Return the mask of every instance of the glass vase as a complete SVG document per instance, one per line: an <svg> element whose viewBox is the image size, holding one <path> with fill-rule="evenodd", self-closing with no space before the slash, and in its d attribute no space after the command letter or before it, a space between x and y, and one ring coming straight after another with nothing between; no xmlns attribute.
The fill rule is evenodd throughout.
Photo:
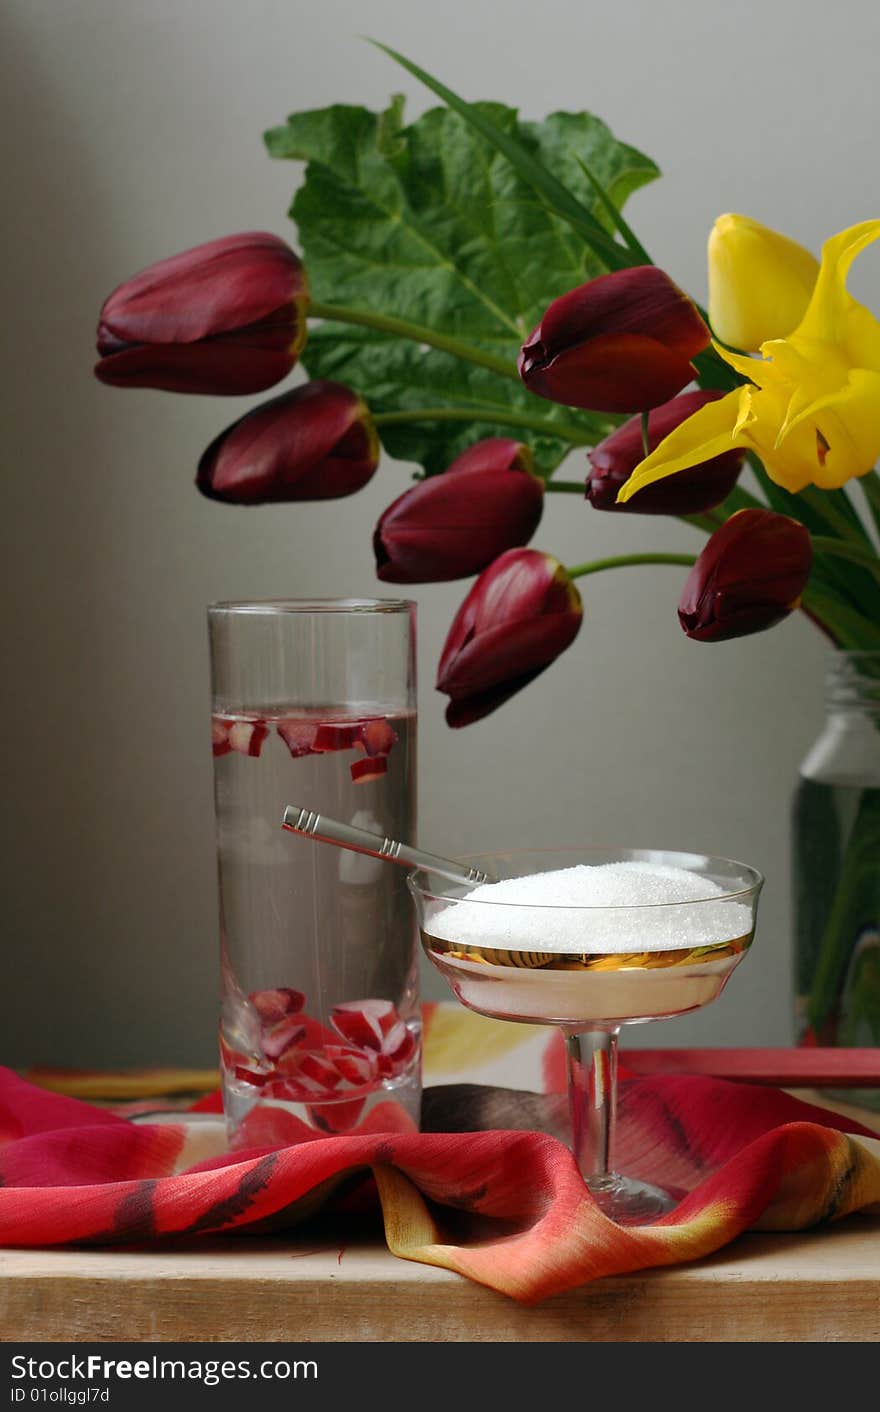
<svg viewBox="0 0 880 1412"><path fill-rule="evenodd" d="M416 734L414 604L397 599L217 603L209 609L213 693L212 716L220 905L222 998L220 1047L224 1105L232 1147L280 1146L321 1136L362 1131L407 1131L418 1126L420 1092L420 1035L415 924L403 869L281 830L282 809L292 803L400 840L414 842L416 802Z"/></svg>
<svg viewBox="0 0 880 1412"><path fill-rule="evenodd" d="M826 725L802 764L793 809L793 861L796 1010L799 1043L829 1046L880 1046L880 652L836 652L831 655L826 678ZM847 1091L844 1097L880 1109L880 1089Z"/></svg>

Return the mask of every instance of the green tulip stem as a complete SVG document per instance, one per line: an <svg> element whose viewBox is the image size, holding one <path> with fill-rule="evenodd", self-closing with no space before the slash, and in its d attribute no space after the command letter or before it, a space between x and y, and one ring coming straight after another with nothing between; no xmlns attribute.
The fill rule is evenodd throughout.
<svg viewBox="0 0 880 1412"><path fill-rule="evenodd" d="M821 555L828 555L854 562L864 567L880 580L880 558L870 549L865 549L848 541L844 541L831 537L812 535L812 543L814 552Z"/></svg>
<svg viewBox="0 0 880 1412"><path fill-rule="evenodd" d="M870 545L870 540L844 490L840 491L842 498L840 503L846 505L846 513L842 512L831 498L831 493L814 486L809 486L797 493L817 514L821 515L836 533L843 539L856 545Z"/></svg>
<svg viewBox="0 0 880 1412"><path fill-rule="evenodd" d="M858 483L864 494L876 529L880 534L880 477L876 469L859 479Z"/></svg>
<svg viewBox="0 0 880 1412"><path fill-rule="evenodd" d="M519 376L514 365L506 359L432 329L371 310L358 309L309 300L308 316L326 320L363 326L432 347L519 383Z"/></svg>
<svg viewBox="0 0 880 1412"><path fill-rule="evenodd" d="M718 517L710 511L699 514L683 515L677 517L683 522L709 535L713 534L726 521L724 516Z"/></svg>
<svg viewBox="0 0 880 1412"><path fill-rule="evenodd" d="M837 646L846 650L880 650L880 628L875 621L854 609L850 604L831 594L825 589L808 584L801 601L801 608L834 642Z"/></svg>
<svg viewBox="0 0 880 1412"><path fill-rule="evenodd" d="M551 421L538 413L502 408L436 406L375 413L372 418L377 427L397 425L425 421L461 421L479 424L519 427L532 430L567 441L574 445L592 445L596 438L596 433L572 423ZM582 481L577 487L583 495L584 486ZM560 482L547 488L555 488L564 483Z"/></svg>
<svg viewBox="0 0 880 1412"><path fill-rule="evenodd" d="M583 497L585 496L585 481L555 480L548 480L545 484L545 491L559 493L576 493Z"/></svg>
<svg viewBox="0 0 880 1412"><path fill-rule="evenodd" d="M642 445L645 459L651 454L649 435L649 412L643 411L640 415L641 433Z"/></svg>
<svg viewBox="0 0 880 1412"><path fill-rule="evenodd" d="M696 562L695 556L683 554L667 553L653 553L649 552L618 556L590 561L567 570L569 577L573 579L615 568L636 565L666 564L692 567Z"/></svg>

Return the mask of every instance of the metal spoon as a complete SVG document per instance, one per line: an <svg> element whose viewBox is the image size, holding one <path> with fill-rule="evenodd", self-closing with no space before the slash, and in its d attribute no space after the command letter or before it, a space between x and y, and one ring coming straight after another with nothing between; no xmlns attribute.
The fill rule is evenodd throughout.
<svg viewBox="0 0 880 1412"><path fill-rule="evenodd" d="M419 868L460 884L479 884L492 881L490 875L476 868L426 852L403 843L327 817L297 805L286 805L282 817L282 827L292 832L323 842L332 843L344 848L383 860L392 861L408 868Z"/></svg>

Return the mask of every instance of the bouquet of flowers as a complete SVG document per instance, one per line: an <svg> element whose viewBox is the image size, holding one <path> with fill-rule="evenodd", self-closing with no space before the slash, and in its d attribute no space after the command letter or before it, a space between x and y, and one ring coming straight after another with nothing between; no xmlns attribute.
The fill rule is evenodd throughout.
<svg viewBox="0 0 880 1412"><path fill-rule="evenodd" d="M880 235L880 220L866 220L827 239L820 257L744 215L720 215L710 235L708 312L656 266L621 212L628 195L659 174L653 162L588 113L554 113L538 124L497 103L468 103L403 56L386 51L443 101L408 126L399 97L382 114L346 104L295 114L265 136L271 156L308 164L291 208L303 258L272 234L251 233L220 239L160 262L116 288L100 312L97 376L110 385L209 394L251 394L276 385L301 361L311 379L248 412L217 436L198 463L197 485L204 495L235 505L336 498L356 493L375 474L382 449L419 467L415 484L386 508L373 532L377 573L384 583L417 584L476 576L449 630L436 678L454 728L483 718L544 671L578 634L582 615L578 578L634 563L675 563L689 567L677 612L690 638L708 643L769 628L799 607L841 649L880 652L880 479L880 323L846 288L851 263ZM548 494L573 494L604 515L677 515L709 538L698 555L631 553L568 566L531 544ZM587 451L584 479L556 474L574 448Z"/></svg>

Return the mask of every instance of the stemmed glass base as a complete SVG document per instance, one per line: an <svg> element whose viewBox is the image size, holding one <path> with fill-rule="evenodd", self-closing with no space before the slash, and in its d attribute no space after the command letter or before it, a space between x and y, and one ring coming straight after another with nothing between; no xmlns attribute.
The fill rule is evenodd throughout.
<svg viewBox="0 0 880 1412"><path fill-rule="evenodd" d="M616 1118L617 1069L617 1027L572 1033L565 1029L573 1152L590 1192L604 1213L619 1224L644 1224L662 1216L675 1206L673 1198L660 1188L616 1173L612 1168Z"/></svg>
<svg viewBox="0 0 880 1412"><path fill-rule="evenodd" d="M662 1188L614 1173L603 1176L585 1176L588 1188L605 1215L621 1225L634 1225L650 1223L673 1209L675 1202Z"/></svg>

